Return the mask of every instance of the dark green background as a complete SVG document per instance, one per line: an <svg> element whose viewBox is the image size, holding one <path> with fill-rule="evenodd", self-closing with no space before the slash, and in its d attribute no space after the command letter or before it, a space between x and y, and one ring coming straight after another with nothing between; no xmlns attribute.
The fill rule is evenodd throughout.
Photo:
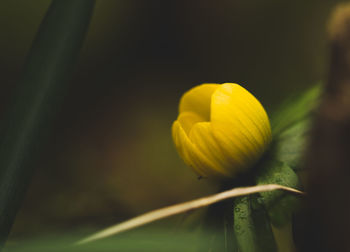
<svg viewBox="0 0 350 252"><path fill-rule="evenodd" d="M282 100L290 94L303 89L327 77L328 49L326 35L327 20L332 9L340 1L330 0L289 1L231 0L179 0L175 1L151 0L122 0L116 1L98 0L88 35L65 102L56 122L55 133L36 173L14 227L12 238L36 236L44 233L71 230L83 227L98 228L131 217L149 210L215 192L218 186L197 179L178 157L170 136L171 123L176 118L178 101L182 93L193 86L205 82L236 82L247 88L261 101L268 111L272 111ZM50 1L4 0L0 4L0 84L0 116L8 109L13 91L32 40Z"/></svg>

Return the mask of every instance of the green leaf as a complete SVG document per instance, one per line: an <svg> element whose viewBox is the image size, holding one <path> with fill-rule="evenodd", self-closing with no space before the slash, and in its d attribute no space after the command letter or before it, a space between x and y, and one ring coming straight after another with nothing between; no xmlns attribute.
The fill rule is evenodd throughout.
<svg viewBox="0 0 350 252"><path fill-rule="evenodd" d="M319 102L322 89L322 85L316 85L298 96L294 96L284 103L271 117L271 123L273 139L270 149L267 154L267 159L279 161L286 163L291 168L296 171L302 169L303 155L308 143L309 134L312 124L315 109Z"/></svg>
<svg viewBox="0 0 350 252"><path fill-rule="evenodd" d="M292 213L296 210L299 200L296 196L280 191L271 191L269 192L264 192L260 193L261 196L260 201L265 207L268 213L269 218L272 224L276 226L282 226L291 220ZM259 171L256 177L256 182L258 185L269 184L277 184L299 189L299 180L295 172L285 163L277 161L270 161Z"/></svg>
<svg viewBox="0 0 350 252"><path fill-rule="evenodd" d="M271 147L270 154L269 158L286 163L287 165L295 171L302 169L303 160L303 156L306 149L309 137L309 133L312 125L312 121L310 117L306 117L306 118L297 122L293 124L278 135L274 140Z"/></svg>
<svg viewBox="0 0 350 252"><path fill-rule="evenodd" d="M285 101L279 108L276 112L271 115L271 125L273 137L277 136L282 132L290 127L294 124L310 116L319 103L320 98L322 91L322 85L318 84L308 90L303 92L299 95L293 96Z"/></svg>
<svg viewBox="0 0 350 252"><path fill-rule="evenodd" d="M55 114L63 100L65 91L68 87L68 82L74 65L77 60L90 19L94 4L94 0L54 0L43 20L28 56L18 87L13 105L2 125L0 154L0 243L3 245L7 237L31 177L32 171L38 164L48 141Z"/></svg>

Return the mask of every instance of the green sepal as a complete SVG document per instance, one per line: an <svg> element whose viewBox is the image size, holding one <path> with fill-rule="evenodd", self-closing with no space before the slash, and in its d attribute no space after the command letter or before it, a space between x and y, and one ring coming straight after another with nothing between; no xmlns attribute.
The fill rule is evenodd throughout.
<svg viewBox="0 0 350 252"><path fill-rule="evenodd" d="M277 226L282 226L286 223L291 220L292 214L297 208L299 204L299 200L297 196L291 194L283 191L277 190L266 192L259 193L260 195L259 202L264 205L267 212L270 220L273 225ZM298 177L296 174L286 163L278 161L271 161L264 167L259 171L256 177L256 181L257 185L270 184L277 184L298 189L300 186Z"/></svg>

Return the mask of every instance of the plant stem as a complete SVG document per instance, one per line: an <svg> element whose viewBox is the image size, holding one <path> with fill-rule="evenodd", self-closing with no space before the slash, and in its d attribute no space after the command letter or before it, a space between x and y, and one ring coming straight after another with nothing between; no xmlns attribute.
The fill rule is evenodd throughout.
<svg viewBox="0 0 350 252"><path fill-rule="evenodd" d="M281 227L277 227L272 224L271 225L272 230L274 235L277 246L279 252L295 252L296 250L293 238L292 227L292 222L290 222Z"/></svg>

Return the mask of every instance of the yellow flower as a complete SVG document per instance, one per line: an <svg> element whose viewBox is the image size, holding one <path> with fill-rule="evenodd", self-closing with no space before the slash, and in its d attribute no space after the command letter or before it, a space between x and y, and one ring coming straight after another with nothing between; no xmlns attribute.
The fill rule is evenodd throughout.
<svg viewBox="0 0 350 252"><path fill-rule="evenodd" d="M226 178L233 178L238 174L246 171L260 158L267 148L271 140L271 130L268 117L263 107L257 99L245 89L238 84L226 83L224 84L203 84L195 87L188 91L182 96L179 107L179 114L177 119L172 126L172 134L174 142L179 154L187 165L193 168L196 173L203 177Z"/></svg>

